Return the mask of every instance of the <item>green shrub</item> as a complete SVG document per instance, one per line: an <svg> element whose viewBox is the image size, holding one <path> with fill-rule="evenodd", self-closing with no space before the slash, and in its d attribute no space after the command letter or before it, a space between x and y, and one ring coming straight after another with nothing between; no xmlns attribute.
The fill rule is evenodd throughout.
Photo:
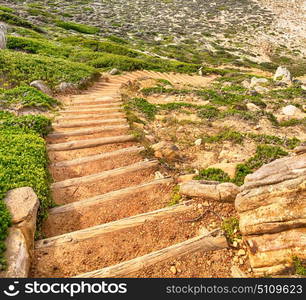
<svg viewBox="0 0 306 300"><path fill-rule="evenodd" d="M37 195L40 201L40 206L38 214L38 229L40 228L41 222L46 215L48 210L53 204L50 196L49 183L50 179L47 168L48 161L44 139L41 136L45 135L50 127L51 121L42 116L25 116L16 118L15 116L7 112L0 112L0 175L1 179L0 184L0 269L4 269L6 265L4 257L5 245L5 241L11 221L10 215L3 201L6 194L9 190L19 187L29 186L33 188Z"/></svg>
<svg viewBox="0 0 306 300"><path fill-rule="evenodd" d="M32 133L33 131L37 134L43 137L44 137L50 132L51 128L51 120L41 115L26 115L17 117L9 113L7 114L0 114L0 129L2 130L6 129L6 132L10 131L14 132L16 130L21 130L25 133Z"/></svg>
<svg viewBox="0 0 306 300"><path fill-rule="evenodd" d="M92 26L81 24L71 22L57 21L56 24L57 26L67 30L73 30L81 33L90 34L95 34L99 32L100 30L99 28Z"/></svg>
<svg viewBox="0 0 306 300"><path fill-rule="evenodd" d="M25 51L25 52L35 54L40 54L48 56L57 57L64 57L62 58L68 57L70 53L72 50L72 48L65 46L61 45L57 45L54 43L44 40L39 40L35 38L8 36L7 41L7 48L9 49Z"/></svg>
<svg viewBox="0 0 306 300"><path fill-rule="evenodd" d="M211 120L216 119L219 115L220 112L219 111L216 107L209 105L205 105L207 106L202 106L200 110L197 113L197 114L200 118L205 119Z"/></svg>
<svg viewBox="0 0 306 300"><path fill-rule="evenodd" d="M209 169L200 170L199 175L197 175L193 178L196 180L206 180L222 182L230 182L230 178L228 174L223 171L223 170L215 168L207 168Z"/></svg>
<svg viewBox="0 0 306 300"><path fill-rule="evenodd" d="M4 6L0 5L0 11L11 13L14 13L14 10L11 8Z"/></svg>
<svg viewBox="0 0 306 300"><path fill-rule="evenodd" d="M295 256L294 258L293 256L293 260L295 272L297 275L306 276L306 269L305 260L304 262L299 258Z"/></svg>
<svg viewBox="0 0 306 300"><path fill-rule="evenodd" d="M0 87L3 80L2 86L6 84L8 86L18 86L28 84L35 80L43 80L52 88L62 82L69 82L78 84L84 80L92 78L97 75L97 71L93 68L84 64L72 62L64 59L47 57L43 56L11 51L7 50L2 50L0 53Z"/></svg>
<svg viewBox="0 0 306 300"><path fill-rule="evenodd" d="M244 164L239 164L236 169L236 173L233 182L237 184L238 185L242 185L246 176L247 175L252 173L258 169L265 164L267 164L275 160L285 156L289 154L281 148L277 146L261 145L257 146L257 147L255 155L247 160Z"/></svg>
<svg viewBox="0 0 306 300"><path fill-rule="evenodd" d="M222 223L221 227L225 234L225 235L230 243L233 243L236 238L241 239L241 235L239 231L239 219L236 217L231 217L229 218L224 220Z"/></svg>
<svg viewBox="0 0 306 300"><path fill-rule="evenodd" d="M117 68L122 71L131 71L141 69L150 69L150 65L143 60L119 55L105 53L98 58L90 62L90 66L91 65L96 68L110 69L111 68Z"/></svg>
<svg viewBox="0 0 306 300"><path fill-rule="evenodd" d="M207 136L203 138L203 141L207 143L212 143L224 141L231 141L231 142L240 144L242 143L244 139L244 135L239 132L234 131L230 130L225 130L214 136Z"/></svg>
<svg viewBox="0 0 306 300"><path fill-rule="evenodd" d="M45 94L33 87L27 86L21 86L8 90L0 89L0 105L6 107L11 107L15 104L19 105L18 106L22 105L22 107L33 107L46 109L50 109L59 103L57 100Z"/></svg>
<svg viewBox="0 0 306 300"><path fill-rule="evenodd" d="M4 22L8 24L18 26L27 28L32 29L38 32L44 32L40 28L33 24L11 13L0 10L0 21Z"/></svg>
<svg viewBox="0 0 306 300"><path fill-rule="evenodd" d="M157 109L155 105L150 103L145 99L141 98L132 98L128 103L129 108L131 109L135 109L144 114L148 119L153 120L157 111Z"/></svg>

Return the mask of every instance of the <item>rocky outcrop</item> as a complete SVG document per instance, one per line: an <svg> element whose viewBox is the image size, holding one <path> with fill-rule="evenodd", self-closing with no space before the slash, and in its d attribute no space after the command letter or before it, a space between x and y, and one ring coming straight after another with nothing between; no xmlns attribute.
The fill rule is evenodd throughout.
<svg viewBox="0 0 306 300"><path fill-rule="evenodd" d="M0 273L0 277L27 277L29 272L30 260L32 254L34 242L34 236L36 228L36 218L39 205L39 201L33 189L29 187L24 187L20 188L17 188L8 192L4 200L12 218L12 226L9 232L9 235L6 241L7 250L5 254L8 266L7 271Z"/></svg>
<svg viewBox="0 0 306 300"><path fill-rule="evenodd" d="M240 216L240 230L248 247L250 262L255 275L260 276L283 274L292 270L292 259L295 255L303 260L306 259L306 148L298 151L296 156L283 158L275 161L262 167L254 173L247 176L241 192L237 196L235 203L236 208Z"/></svg>
<svg viewBox="0 0 306 300"><path fill-rule="evenodd" d="M50 96L52 96L52 92L50 88L41 80L36 80L32 82L31 81L30 86L31 86Z"/></svg>
<svg viewBox="0 0 306 300"><path fill-rule="evenodd" d="M208 181L202 180L198 181L196 180L192 180L182 184L180 188L180 194L191 197L201 197L207 200L226 202L234 202L236 195L240 192L239 187L232 183L221 183L213 181Z"/></svg>
<svg viewBox="0 0 306 300"><path fill-rule="evenodd" d="M0 23L0 49L5 49L6 47L6 38L7 28L5 24L4 23Z"/></svg>

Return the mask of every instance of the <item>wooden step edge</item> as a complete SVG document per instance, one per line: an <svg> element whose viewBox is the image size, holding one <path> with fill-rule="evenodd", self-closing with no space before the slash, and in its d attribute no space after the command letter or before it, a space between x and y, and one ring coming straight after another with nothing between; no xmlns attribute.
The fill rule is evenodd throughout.
<svg viewBox="0 0 306 300"><path fill-rule="evenodd" d="M72 100L66 103L72 106L81 106L83 107L89 105L87 106L98 105L106 105L117 104L121 104L123 103L122 100L103 100L99 100L91 99L93 100L78 101L74 101Z"/></svg>
<svg viewBox="0 0 306 300"><path fill-rule="evenodd" d="M78 158L70 160L66 160L54 163L49 166L53 167L68 167L78 165L103 159L107 159L113 157L121 155L125 155L135 153L137 153L145 150L145 148L141 146L132 146L134 147L129 147L109 152L97 154L98 155L92 155Z"/></svg>
<svg viewBox="0 0 306 300"><path fill-rule="evenodd" d="M77 243L81 241L93 238L103 234L112 232L141 225L145 222L168 216L172 214L181 213L193 209L194 206L183 203L174 206L161 209L137 215L111 222L80 230L49 238L37 241L35 244L36 249L48 247L56 247L64 244L68 244Z"/></svg>
<svg viewBox="0 0 306 300"><path fill-rule="evenodd" d="M116 102L104 104L89 104L89 103L85 105L81 105L71 102L66 105L68 107L75 109L82 109L80 110L87 108L106 108L121 107L123 103L122 101L118 101Z"/></svg>
<svg viewBox="0 0 306 300"><path fill-rule="evenodd" d="M173 178L167 178L161 179L153 180L144 184L142 184L114 191L104 194L100 195L90 198L71 203L56 207L49 210L49 215L55 215L65 213L79 209L86 208L94 205L98 205L107 202L117 201L119 197L124 197L129 195L133 195L136 192L143 192L155 186L160 185L169 184L173 182Z"/></svg>
<svg viewBox="0 0 306 300"><path fill-rule="evenodd" d="M70 137L77 136L94 134L109 131L123 129L128 129L130 128L129 125L125 124L127 125L122 124L124 125L113 125L97 127L80 129L78 130L59 132L54 132L48 135L48 138L55 138Z"/></svg>
<svg viewBox="0 0 306 300"><path fill-rule="evenodd" d="M115 119L111 119L93 120L86 121L70 122L61 122L53 123L52 126L56 128L69 128L86 126L103 124L106 123L122 123L122 122L126 123L126 118L117 118Z"/></svg>
<svg viewBox="0 0 306 300"><path fill-rule="evenodd" d="M89 111L96 112L100 112L98 111L105 112L115 111L118 110L118 111L122 110L122 106L121 105L119 106L108 108L90 108L74 110L75 109L63 110L59 111L59 113L70 113L89 112Z"/></svg>
<svg viewBox="0 0 306 300"><path fill-rule="evenodd" d="M107 144L117 143L121 143L126 142L135 141L135 136L131 135L122 135L118 136L108 137L94 139L80 140L61 143L48 145L47 148L50 151L63 151L79 149L94 147Z"/></svg>
<svg viewBox="0 0 306 300"><path fill-rule="evenodd" d="M51 184L51 189L56 189L65 188L70 186L93 182L104 179L118 176L124 174L141 170L147 169L158 165L159 162L156 160L152 160L148 161L143 161L132 164L127 166L114 169L105 171L98 173L85 176L77 177L68 179Z"/></svg>
<svg viewBox="0 0 306 300"><path fill-rule="evenodd" d="M86 118L93 118L106 117L123 116L124 116L124 112L110 112L112 113L107 112L107 113L88 114L80 114L73 116L64 116L56 117L55 119L56 121L65 120L70 120ZM104 120L109 120L107 119L106 119Z"/></svg>
<svg viewBox="0 0 306 300"><path fill-rule="evenodd" d="M213 251L227 248L228 246L225 236L220 236L214 237L210 235L219 230L215 230L207 234L198 236L194 238L189 239L185 241L139 257L121 263L97 270L77 275L73 278L103 278L107 277L110 278L127 276L133 273L135 273L146 267L151 266L169 259L179 257L199 251Z"/></svg>

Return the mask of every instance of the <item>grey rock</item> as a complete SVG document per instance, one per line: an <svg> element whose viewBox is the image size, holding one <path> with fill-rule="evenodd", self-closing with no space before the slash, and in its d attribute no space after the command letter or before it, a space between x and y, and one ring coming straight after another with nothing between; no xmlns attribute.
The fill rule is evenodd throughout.
<svg viewBox="0 0 306 300"><path fill-rule="evenodd" d="M29 249L31 249L33 245L35 230L36 232L36 223L37 213L39 205L39 201L37 196L31 187L20 187L12 190L8 192L4 200L8 209L11 213L13 225L17 227L21 230L24 235Z"/></svg>
<svg viewBox="0 0 306 300"><path fill-rule="evenodd" d="M6 241L6 246L7 248L5 253L5 257L8 265L7 270L0 272L0 277L5 278L24 278L28 277L29 270L30 266L30 257L25 238L20 229L12 227L14 228L10 228L8 237Z"/></svg>
<svg viewBox="0 0 306 300"><path fill-rule="evenodd" d="M6 44L7 40L6 41L7 28L5 24L4 23L0 23L0 49L4 49L6 48Z"/></svg>
<svg viewBox="0 0 306 300"><path fill-rule="evenodd" d="M31 86L50 96L52 96L52 90L43 82L45 81L40 80L36 80L32 82L31 81L30 86Z"/></svg>

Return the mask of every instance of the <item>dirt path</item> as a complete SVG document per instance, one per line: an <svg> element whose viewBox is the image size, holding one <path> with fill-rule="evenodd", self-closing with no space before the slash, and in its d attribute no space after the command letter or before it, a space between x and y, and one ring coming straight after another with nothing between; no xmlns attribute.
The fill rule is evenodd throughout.
<svg viewBox="0 0 306 300"><path fill-rule="evenodd" d="M62 98L65 107L56 118L53 125L54 131L47 138L50 161L50 171L55 181L51 186L54 202L60 206L51 209L43 228L45 239L36 242L33 262L31 272L33 277L70 277L74 276L99 277L132 277L205 276L229 276L228 267L219 267L212 273L209 266L203 267L208 258L218 260L217 255L222 260L230 259L225 249L227 245L224 236L208 235L200 230L198 225L189 221L198 216L197 204L190 202L169 206L172 190L175 184L171 178L156 179L155 172L162 169L157 160L145 160L141 154L144 149L129 132L129 128L123 109L119 89L123 83L143 77L148 77L168 80L172 83L196 85L207 85L213 78L178 74L168 74L146 71L139 71L112 77L107 81L102 80L83 94ZM175 271L170 264L180 257L181 268Z"/></svg>

